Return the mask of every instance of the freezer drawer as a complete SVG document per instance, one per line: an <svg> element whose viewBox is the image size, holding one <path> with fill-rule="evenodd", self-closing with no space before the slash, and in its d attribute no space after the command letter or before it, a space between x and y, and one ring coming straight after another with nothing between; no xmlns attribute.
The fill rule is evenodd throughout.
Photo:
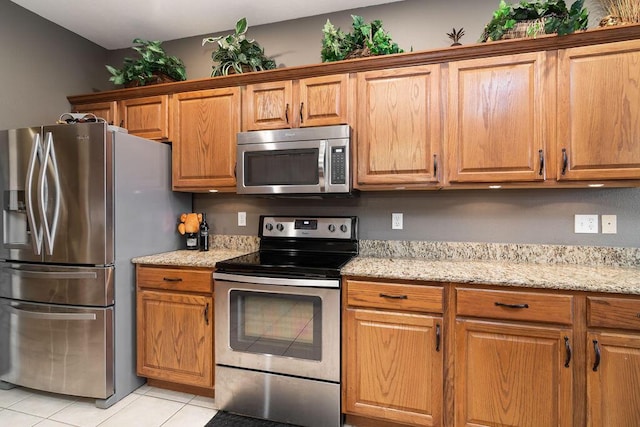
<svg viewBox="0 0 640 427"><path fill-rule="evenodd" d="M83 267L17 263L13 262L0 262L0 297L25 301L86 306L108 306L114 304L114 267Z"/></svg>
<svg viewBox="0 0 640 427"><path fill-rule="evenodd" d="M57 305L27 303L0 298L0 380L10 383L40 390L71 395L104 399L114 393L113 333L113 308L87 308Z"/></svg>

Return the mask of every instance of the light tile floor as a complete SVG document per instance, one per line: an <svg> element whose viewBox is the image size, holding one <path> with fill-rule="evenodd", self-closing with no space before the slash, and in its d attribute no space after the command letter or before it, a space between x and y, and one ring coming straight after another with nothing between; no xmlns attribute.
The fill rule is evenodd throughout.
<svg viewBox="0 0 640 427"><path fill-rule="evenodd" d="M216 411L213 399L151 387L144 385L106 410L96 408L94 400L48 393L18 387L10 390L0 390L0 427L25 427L29 426L48 427L134 427L196 427L203 426L215 415Z"/></svg>

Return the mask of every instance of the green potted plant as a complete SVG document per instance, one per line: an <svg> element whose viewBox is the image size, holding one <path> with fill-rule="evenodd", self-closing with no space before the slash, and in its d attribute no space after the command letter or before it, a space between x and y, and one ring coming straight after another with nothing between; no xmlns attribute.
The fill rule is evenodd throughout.
<svg viewBox="0 0 640 427"><path fill-rule="evenodd" d="M131 48L140 54L138 58L125 58L123 62L123 66L119 69L109 65L106 65L107 70L113 75L108 79L116 84L121 84L127 87L141 86L174 81L181 81L186 80L186 68L182 61L178 58L174 56L168 56L162 47L160 41L150 41L137 38L132 41L135 45Z"/></svg>
<svg viewBox="0 0 640 427"><path fill-rule="evenodd" d="M212 54L212 61L218 64L213 66L212 77L238 73L257 71L272 69L276 67L275 61L265 56L264 50L255 40L246 38L246 34L248 27L246 18L242 18L235 24L235 33L224 36L212 37L204 38L202 42L203 46L208 43L217 43L218 47Z"/></svg>
<svg viewBox="0 0 640 427"><path fill-rule="evenodd" d="M346 33L339 28L336 28L328 19L322 31L323 35L321 55L322 62L330 62L359 57L382 55L398 53L402 53L403 51L384 30L380 20L375 20L367 24L361 16L352 15L352 23L353 31L350 33Z"/></svg>
<svg viewBox="0 0 640 427"><path fill-rule="evenodd" d="M507 4L504 0L500 0L499 8L494 11L492 18L485 28L479 42L493 41L510 38L527 37L534 37L539 34L553 34L564 35L586 29L588 24L588 13L584 5L584 0L578 0L573 3L571 8L567 8L565 1L561 0L535 1L522 1L516 4Z"/></svg>

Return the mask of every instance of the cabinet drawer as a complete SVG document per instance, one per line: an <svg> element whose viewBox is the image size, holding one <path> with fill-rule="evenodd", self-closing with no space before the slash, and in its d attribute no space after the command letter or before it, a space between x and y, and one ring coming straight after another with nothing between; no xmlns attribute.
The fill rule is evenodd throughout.
<svg viewBox="0 0 640 427"><path fill-rule="evenodd" d="M137 266L137 285L141 288L149 288L210 293L213 291L212 270L202 270L183 268Z"/></svg>
<svg viewBox="0 0 640 427"><path fill-rule="evenodd" d="M632 299L601 297L588 297L588 327L603 327L640 330L640 299Z"/></svg>
<svg viewBox="0 0 640 427"><path fill-rule="evenodd" d="M457 307L456 315L465 316L524 321L533 321L549 323L556 323L569 325L573 323L572 297L568 295L545 294L528 292L475 289L456 289Z"/></svg>
<svg viewBox="0 0 640 427"><path fill-rule="evenodd" d="M429 286L373 282L349 280L347 283L347 303L351 306L367 307L422 312L442 313L443 309L443 286Z"/></svg>

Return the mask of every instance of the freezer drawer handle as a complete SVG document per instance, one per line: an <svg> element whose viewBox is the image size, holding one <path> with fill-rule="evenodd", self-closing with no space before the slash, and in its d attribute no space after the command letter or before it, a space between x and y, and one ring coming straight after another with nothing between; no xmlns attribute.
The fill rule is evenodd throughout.
<svg viewBox="0 0 640 427"><path fill-rule="evenodd" d="M96 313L51 313L37 312L19 309L9 306L8 309L10 313L23 317L25 317L42 320L96 320Z"/></svg>
<svg viewBox="0 0 640 427"><path fill-rule="evenodd" d="M58 272L36 271L29 271L20 269L12 268L5 268L2 270L5 270L16 276L28 278L41 278L64 279L97 279L97 272Z"/></svg>

